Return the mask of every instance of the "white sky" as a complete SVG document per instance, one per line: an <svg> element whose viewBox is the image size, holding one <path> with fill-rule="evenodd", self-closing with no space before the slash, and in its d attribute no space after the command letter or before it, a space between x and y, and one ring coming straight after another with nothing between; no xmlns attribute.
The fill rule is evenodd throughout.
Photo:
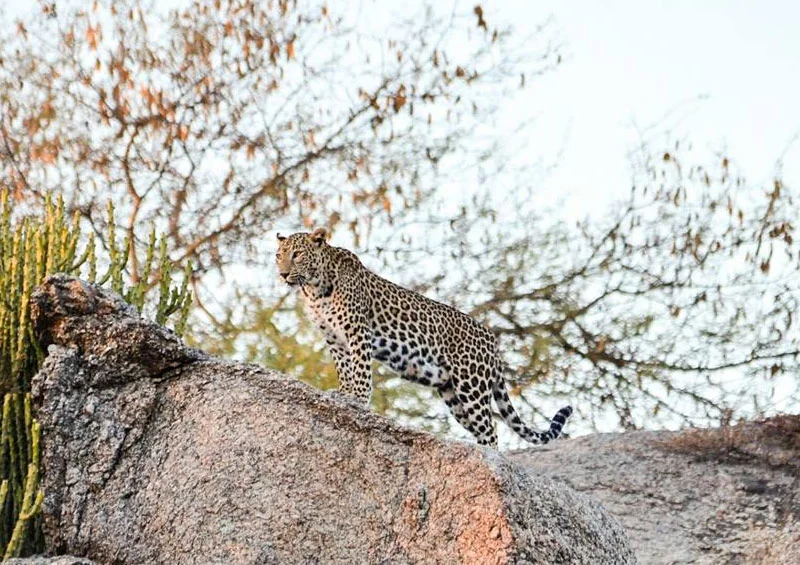
<svg viewBox="0 0 800 565"><path fill-rule="evenodd" d="M498 12L520 10L514 20L521 29L524 21L538 22L546 13L555 16L566 41L567 60L557 72L541 79L527 103L520 104L519 111L533 105L539 112L539 133L551 136L557 146L565 136L563 154L554 173L544 182L549 190L568 193L571 213L585 213L615 190L620 196L629 190L630 169L626 155L640 140L640 132L677 106L681 109L665 124L674 125L676 134L686 135L696 148L714 151L727 149L750 181L770 180L776 161L800 127L800 2L716 0L630 1L526 3L509 1L496 3ZM784 181L795 188L800 177L800 139L785 156Z"/></svg>
<svg viewBox="0 0 800 565"><path fill-rule="evenodd" d="M518 0L483 0L487 20L511 21L520 36L531 35L542 21L552 14L564 40L565 61L555 72L532 80L528 88L508 103L505 115L498 118L497 127L501 130L528 116L536 119L529 146L532 162L544 158L557 166L545 179L540 194L564 200L563 212L572 219L603 208L612 198L625 195L630 187L631 169L627 156L650 125L657 125L647 138L653 140L669 126L678 137L687 136L694 146L711 152L726 150L750 181L770 180L777 160L800 130L800 2L772 0L666 0L587 0L563 2L533 2ZM800 178L800 140L795 140L784 157L784 182L795 189ZM10 20L37 8L34 0L0 0L0 5ZM461 10L471 12L472 2L459 3ZM677 108L669 119L661 121L664 115ZM395 4L390 12L406 11ZM180 4L180 0L165 0L165 4Z"/></svg>

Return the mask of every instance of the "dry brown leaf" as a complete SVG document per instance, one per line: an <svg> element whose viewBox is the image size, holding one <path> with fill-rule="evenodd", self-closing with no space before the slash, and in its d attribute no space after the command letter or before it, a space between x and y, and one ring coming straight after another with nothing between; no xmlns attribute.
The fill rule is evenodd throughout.
<svg viewBox="0 0 800 565"><path fill-rule="evenodd" d="M406 103L407 100L404 94L404 90L401 90L394 96L392 102L394 111L399 112Z"/></svg>
<svg viewBox="0 0 800 565"><path fill-rule="evenodd" d="M86 34L86 38L88 42L91 49L96 50L98 46L98 29L92 26L88 26Z"/></svg>
<svg viewBox="0 0 800 565"><path fill-rule="evenodd" d="M477 27L485 29L483 30L488 31L487 21L484 18L483 9L481 5L476 5L474 8L474 12L477 17Z"/></svg>

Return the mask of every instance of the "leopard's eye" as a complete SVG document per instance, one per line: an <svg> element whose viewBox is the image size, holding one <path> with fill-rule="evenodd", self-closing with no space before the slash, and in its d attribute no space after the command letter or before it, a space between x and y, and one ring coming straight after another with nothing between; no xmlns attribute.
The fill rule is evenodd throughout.
<svg viewBox="0 0 800 565"><path fill-rule="evenodd" d="M294 251L292 254L292 260L298 259L298 258L302 257L304 253L301 251Z"/></svg>

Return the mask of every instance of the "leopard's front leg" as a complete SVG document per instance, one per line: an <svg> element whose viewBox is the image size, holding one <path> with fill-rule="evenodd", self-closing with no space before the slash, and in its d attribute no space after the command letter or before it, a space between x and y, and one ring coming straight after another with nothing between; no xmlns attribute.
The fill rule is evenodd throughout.
<svg viewBox="0 0 800 565"><path fill-rule="evenodd" d="M329 350L333 359L339 383L339 390L352 396L356 396L351 391L354 387L350 386L350 381L351 369L349 349L347 346L343 346L334 340L328 340Z"/></svg>
<svg viewBox="0 0 800 565"><path fill-rule="evenodd" d="M330 351L339 381L339 391L353 397L366 404L370 402L372 390L372 383L371 366L369 360L370 356L368 350L366 363L362 361L362 356L358 354L361 350L361 345L355 345L357 343L354 339L353 346L344 347L334 342L328 342ZM350 354L353 350L357 351L356 355Z"/></svg>
<svg viewBox="0 0 800 565"><path fill-rule="evenodd" d="M339 391L354 397L366 404L370 402L372 391L371 350L371 341L366 326L366 320L355 314L354 319L348 320L349 324L345 324L346 330L347 346L332 346L331 350L340 383Z"/></svg>

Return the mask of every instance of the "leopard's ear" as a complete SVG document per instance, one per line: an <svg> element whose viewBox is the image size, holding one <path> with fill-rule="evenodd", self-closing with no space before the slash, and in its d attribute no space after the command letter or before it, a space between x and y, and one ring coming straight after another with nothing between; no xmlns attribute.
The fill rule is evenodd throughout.
<svg viewBox="0 0 800 565"><path fill-rule="evenodd" d="M277 233L277 240L280 241L284 241L286 238L286 236L283 236L279 233Z"/></svg>
<svg viewBox="0 0 800 565"><path fill-rule="evenodd" d="M327 240L328 236L328 231L324 228L320 227L315 229L309 236L313 243L314 243L318 246L320 246Z"/></svg>

